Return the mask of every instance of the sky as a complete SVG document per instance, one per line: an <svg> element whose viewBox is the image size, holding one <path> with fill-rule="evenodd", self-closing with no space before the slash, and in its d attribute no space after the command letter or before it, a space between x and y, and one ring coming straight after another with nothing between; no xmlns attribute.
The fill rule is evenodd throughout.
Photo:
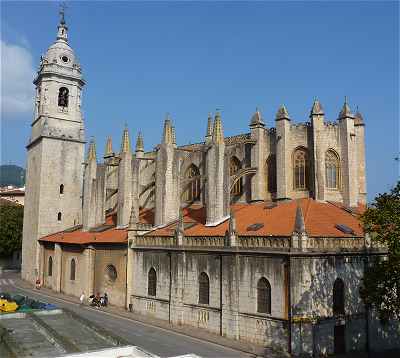
<svg viewBox="0 0 400 358"><path fill-rule="evenodd" d="M225 136L248 132L250 119L256 108L260 109L268 127L275 127L274 118L279 105L285 104L294 123L308 121L313 99L318 98L324 107L326 120L336 121L346 95L352 109L362 112L366 125L367 197L371 200L380 192L388 191L399 178L399 124L399 2L380 1L376 2L309 1L279 2L93 2L68 1L65 19L69 28L69 42L79 59L86 82L82 101L87 139L94 136L100 156L104 149L107 136L112 136L115 151L119 150L123 128L127 125L133 142L138 132L142 130L146 150L150 150L160 142L164 118L169 112L176 128L178 144L203 142L206 129L207 115L221 109ZM1 164L26 165L26 149L33 113L34 78L41 56L55 40L59 15L59 2L38 2L1 1Z"/></svg>

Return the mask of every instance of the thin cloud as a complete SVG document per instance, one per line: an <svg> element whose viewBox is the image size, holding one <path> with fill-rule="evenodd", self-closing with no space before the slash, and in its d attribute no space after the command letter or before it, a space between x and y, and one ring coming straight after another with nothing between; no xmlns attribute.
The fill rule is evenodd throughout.
<svg viewBox="0 0 400 358"><path fill-rule="evenodd" d="M28 114L33 112L34 87L32 83L35 73L32 56L30 52L26 48L19 45L5 42L1 39L1 110L3 119L12 119L21 118L21 114Z"/></svg>

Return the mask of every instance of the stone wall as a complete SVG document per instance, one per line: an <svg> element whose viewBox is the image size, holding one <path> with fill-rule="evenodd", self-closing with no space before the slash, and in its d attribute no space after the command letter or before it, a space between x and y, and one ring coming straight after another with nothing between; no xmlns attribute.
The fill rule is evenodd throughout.
<svg viewBox="0 0 400 358"><path fill-rule="evenodd" d="M94 290L92 293L96 294L98 291L101 296L106 292L109 298L109 303L121 307L126 307L126 261L127 259L126 254L127 252L126 247L110 246L107 247L103 246L98 246L95 251L94 284ZM117 275L115 280L109 273L109 265L111 265L115 268Z"/></svg>
<svg viewBox="0 0 400 358"><path fill-rule="evenodd" d="M287 313L287 304L285 284L285 268L283 258L270 256L246 256L217 253L177 252L166 250L144 250L134 249L132 261L132 282L127 282L131 293L130 302L132 311L138 313L166 320L179 325L188 325L204 329L234 339L241 339L259 344L266 344L270 346L281 346L287 339L287 324L285 320ZM262 277L268 278L272 290L271 314L257 313L257 282ZM202 272L207 274L209 281L209 304L199 303L199 277ZM157 291L155 296L148 296L148 273L153 267L157 274Z"/></svg>

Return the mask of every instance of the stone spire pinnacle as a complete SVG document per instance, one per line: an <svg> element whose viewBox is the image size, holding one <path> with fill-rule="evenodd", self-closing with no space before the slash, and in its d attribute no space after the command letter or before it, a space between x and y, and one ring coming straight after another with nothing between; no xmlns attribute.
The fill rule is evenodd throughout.
<svg viewBox="0 0 400 358"><path fill-rule="evenodd" d="M121 145L121 153L126 153L131 152L131 148L129 134L127 126L125 126L125 128L123 132L122 140Z"/></svg>
<svg viewBox="0 0 400 358"><path fill-rule="evenodd" d="M364 124L364 120L362 115L359 110L358 105L356 111L356 112L354 116L355 120L355 125L362 125Z"/></svg>
<svg viewBox="0 0 400 358"><path fill-rule="evenodd" d="M213 121L211 113L209 113L207 122L207 126L206 137L212 137L213 131Z"/></svg>
<svg viewBox="0 0 400 358"><path fill-rule="evenodd" d="M215 117L213 131L213 142L216 144L223 144L224 142L224 138L222 124L221 116L219 112L220 111L217 111Z"/></svg>
<svg viewBox="0 0 400 358"><path fill-rule="evenodd" d="M258 108L256 108L256 110L251 119L250 124L251 128L253 126L265 126L265 124L263 120L260 112Z"/></svg>
<svg viewBox="0 0 400 358"><path fill-rule="evenodd" d="M229 227L229 234L231 235L236 233L236 218L234 214L234 210L231 208L230 212Z"/></svg>
<svg viewBox="0 0 400 358"><path fill-rule="evenodd" d="M167 144L173 144L173 140L172 125L171 120L169 114L167 114L164 124L164 129L163 134L162 143Z"/></svg>
<svg viewBox="0 0 400 358"><path fill-rule="evenodd" d="M175 128L173 125L171 128L172 140L172 142L175 146L176 144L176 133Z"/></svg>
<svg viewBox="0 0 400 358"><path fill-rule="evenodd" d="M107 139L105 151L104 157L105 155L105 157L110 156L113 154L112 143L112 138L109 136Z"/></svg>
<svg viewBox="0 0 400 358"><path fill-rule="evenodd" d="M339 114L339 119L348 118L354 118L353 113L352 115L351 110L347 101L347 96L345 96L345 101L341 110Z"/></svg>
<svg viewBox="0 0 400 358"><path fill-rule="evenodd" d="M67 39L68 27L66 26L65 17L65 10L67 7L65 3L61 3L60 5L60 9L59 13L60 17L60 22L58 26L58 29L57 40L61 40L66 42L69 40Z"/></svg>
<svg viewBox="0 0 400 358"><path fill-rule="evenodd" d="M322 106L318 99L315 99L313 103L313 104L310 115L322 115L324 114Z"/></svg>
<svg viewBox="0 0 400 358"><path fill-rule="evenodd" d="M296 211L296 215L295 219L294 230L293 231L297 233L304 233L306 232L305 228L305 224L303 215L301 207L298 204Z"/></svg>
<svg viewBox="0 0 400 358"><path fill-rule="evenodd" d="M179 210L179 214L177 228L177 233L183 236L184 232L184 228L183 211L181 207Z"/></svg>
<svg viewBox="0 0 400 358"><path fill-rule="evenodd" d="M144 150L144 146L142 133L139 131L137 138L136 143L135 151L138 152L143 152Z"/></svg>
<svg viewBox="0 0 400 358"><path fill-rule="evenodd" d="M282 120L287 119L285 120L290 120L290 118L287 110L285 106L285 105L282 104L279 108L276 114L276 120Z"/></svg>
<svg viewBox="0 0 400 358"><path fill-rule="evenodd" d="M134 207L132 206L131 212L129 220L129 229L135 229L137 226L138 220L139 222L137 215L136 216L136 211Z"/></svg>
<svg viewBox="0 0 400 358"><path fill-rule="evenodd" d="M96 160L96 148L94 139L91 139L90 143L89 144L88 154L87 157L87 161Z"/></svg>

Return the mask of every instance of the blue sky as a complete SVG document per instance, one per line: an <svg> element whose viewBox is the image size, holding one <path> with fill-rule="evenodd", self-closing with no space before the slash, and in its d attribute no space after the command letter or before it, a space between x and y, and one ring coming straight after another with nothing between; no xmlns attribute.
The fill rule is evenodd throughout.
<svg viewBox="0 0 400 358"><path fill-rule="evenodd" d="M307 122L313 99L317 96L324 107L327 120L336 120L346 94L353 109L358 105L366 123L367 181L369 199L393 186L399 175L398 163L394 159L399 153L399 8L398 2L325 2L79 2L68 2L66 18L69 29L69 41L80 61L87 84L84 91L83 102L87 138L94 136L101 155L108 135L112 136L115 150L119 148L123 127L127 123L133 140L139 130L143 132L146 150L151 150L159 141L166 112L170 113L176 127L178 144L203 141L208 113L221 108L225 136L247 131L249 120L256 107L260 109L269 127L274 126L274 116L279 105L284 102L294 122ZM20 2L1 2L2 68L1 163L13 163L25 166L26 154L25 146L29 135L33 106L33 79L40 57L55 40L58 17L58 2Z"/></svg>

